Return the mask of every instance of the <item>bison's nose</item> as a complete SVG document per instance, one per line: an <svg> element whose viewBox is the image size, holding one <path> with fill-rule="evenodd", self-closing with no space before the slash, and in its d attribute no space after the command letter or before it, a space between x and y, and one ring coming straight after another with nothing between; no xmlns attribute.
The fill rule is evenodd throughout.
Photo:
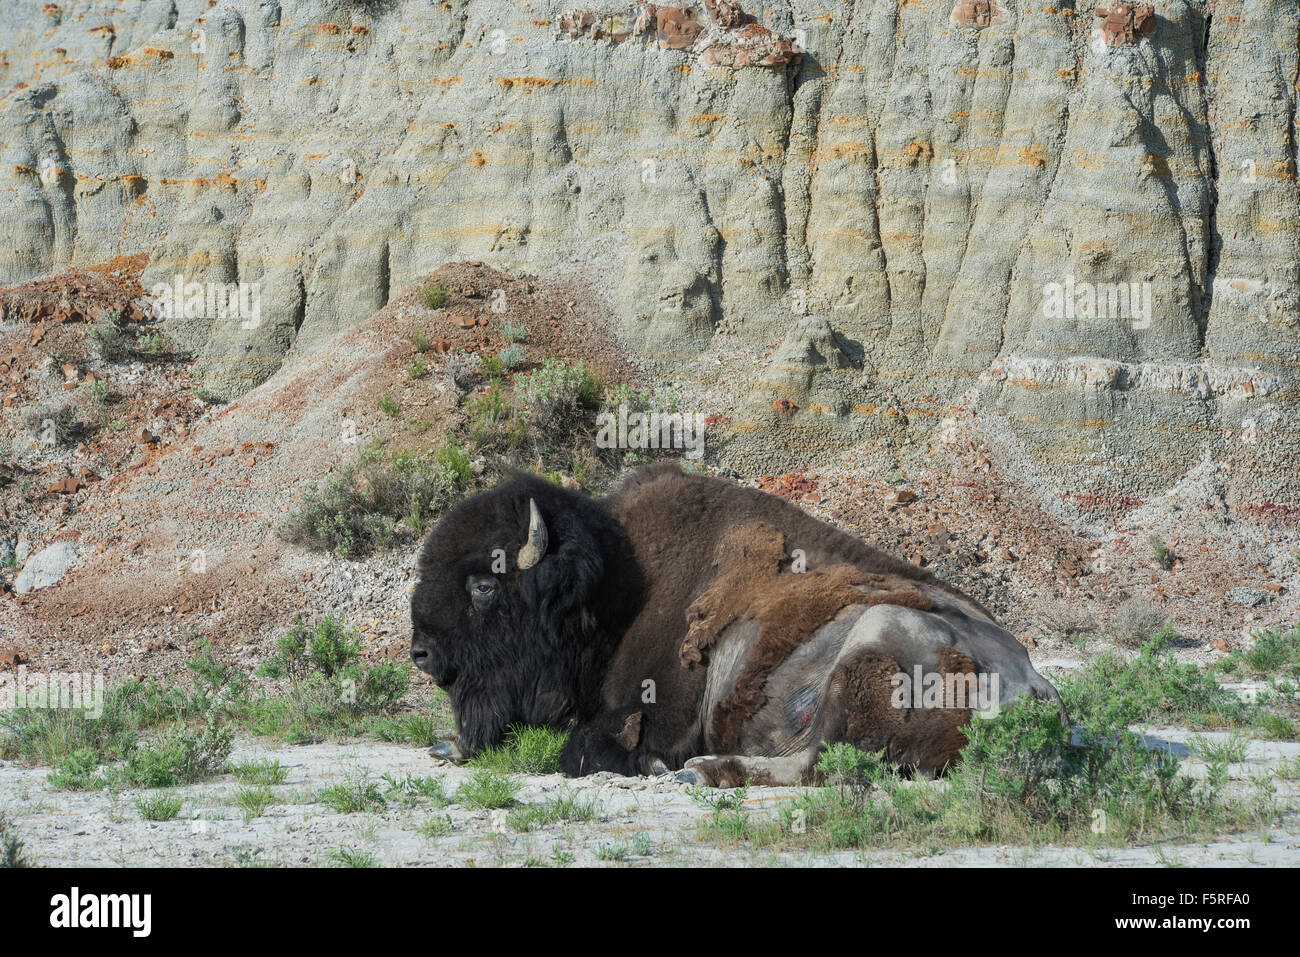
<svg viewBox="0 0 1300 957"><path fill-rule="evenodd" d="M422 670L427 670L427 666L430 660L430 652L425 648L418 646L413 646L411 652L411 657L413 662L416 667Z"/></svg>

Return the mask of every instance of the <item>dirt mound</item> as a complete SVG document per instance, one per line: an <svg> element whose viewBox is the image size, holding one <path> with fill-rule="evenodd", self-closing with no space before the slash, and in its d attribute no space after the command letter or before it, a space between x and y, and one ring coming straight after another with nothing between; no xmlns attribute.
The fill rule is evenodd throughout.
<svg viewBox="0 0 1300 957"><path fill-rule="evenodd" d="M608 384L640 384L638 375L613 346L602 308L579 281L515 277L469 262L445 265L323 349L289 360L271 380L227 407L209 406L187 393L192 384L184 364L161 369L98 368L97 379L130 388L112 412L121 427L98 429L58 456L36 453L11 463L19 478L6 486L5 525L17 530L32 555L56 540L73 540L79 547L78 564L54 587L4 598L0 606L0 643L19 648L33 667L93 667L117 675L174 673L198 638L210 638L229 657L255 661L298 615L341 614L371 636L371 656L406 654L406 596L415 541L361 563L303 551L280 541L274 533L308 488L371 447L391 453L427 451L460 419L456 391L438 371L438 363L457 352L488 358L509 344L501 329L510 323L525 355L520 372L550 357L588 363ZM47 490L46 472L91 465L97 479L60 494ZM431 373L417 376L409 371L420 340ZM424 293L434 284L442 287L441 305L430 309ZM16 290L4 290L5 301L18 301ZM92 301L83 314L98 314Z"/></svg>

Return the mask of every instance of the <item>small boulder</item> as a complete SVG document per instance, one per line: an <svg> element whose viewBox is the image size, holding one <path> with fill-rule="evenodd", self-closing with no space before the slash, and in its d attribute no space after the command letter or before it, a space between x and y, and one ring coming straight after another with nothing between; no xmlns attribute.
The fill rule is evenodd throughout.
<svg viewBox="0 0 1300 957"><path fill-rule="evenodd" d="M67 571L76 563L77 549L74 543L65 541L56 543L36 554L24 565L15 582L15 591L21 594L52 585L58 582Z"/></svg>

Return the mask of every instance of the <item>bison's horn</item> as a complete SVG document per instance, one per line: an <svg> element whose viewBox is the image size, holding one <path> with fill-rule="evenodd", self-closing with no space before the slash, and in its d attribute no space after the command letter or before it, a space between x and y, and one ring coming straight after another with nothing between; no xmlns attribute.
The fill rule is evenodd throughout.
<svg viewBox="0 0 1300 957"><path fill-rule="evenodd" d="M521 570L533 567L545 556L548 542L547 530L535 501L530 498L529 508L530 514L528 536L527 542L519 551L517 555L517 567Z"/></svg>

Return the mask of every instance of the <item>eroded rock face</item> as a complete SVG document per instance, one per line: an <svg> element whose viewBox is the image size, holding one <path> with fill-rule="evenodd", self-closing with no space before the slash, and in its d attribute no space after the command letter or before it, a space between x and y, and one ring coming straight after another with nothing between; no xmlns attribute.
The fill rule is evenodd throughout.
<svg viewBox="0 0 1300 957"><path fill-rule="evenodd" d="M951 21L955 26L983 29L1000 19L1000 10L992 0L960 0L952 9L950 16Z"/></svg>
<svg viewBox="0 0 1300 957"><path fill-rule="evenodd" d="M1134 4L1123 2L1115 2L1109 7L1097 7L1096 16L1101 19L1100 28L1105 44L1112 47L1124 44L1137 44L1141 38L1148 38L1154 35L1157 25L1155 11L1150 4Z"/></svg>
<svg viewBox="0 0 1300 957"><path fill-rule="evenodd" d="M1156 488L1211 453L1228 464L1240 500L1294 504L1300 374L1300 236L1295 119L1300 17L1293 0L1215 0L1168 0L1144 18L1143 5L1106 4L1104 18L1060 6L944 0L791 0L760 9L719 2L662 7L545 2L522 9L493 0L359 4L337 0L61 0L53 16L36 0L0 3L0 284L144 250L151 258L143 283L257 283L261 320L177 317L168 330L218 395L231 397L266 379L291 353L315 350L441 262L470 258L517 270L590 265L636 347L690 376L694 358L712 346L768 353L809 315L825 319L852 365L815 374L807 395L753 397L755 408L790 399L780 432L733 445L737 468L767 472L868 437L927 428L953 404L1004 417L1013 436L1064 482L1115 481Z"/></svg>

